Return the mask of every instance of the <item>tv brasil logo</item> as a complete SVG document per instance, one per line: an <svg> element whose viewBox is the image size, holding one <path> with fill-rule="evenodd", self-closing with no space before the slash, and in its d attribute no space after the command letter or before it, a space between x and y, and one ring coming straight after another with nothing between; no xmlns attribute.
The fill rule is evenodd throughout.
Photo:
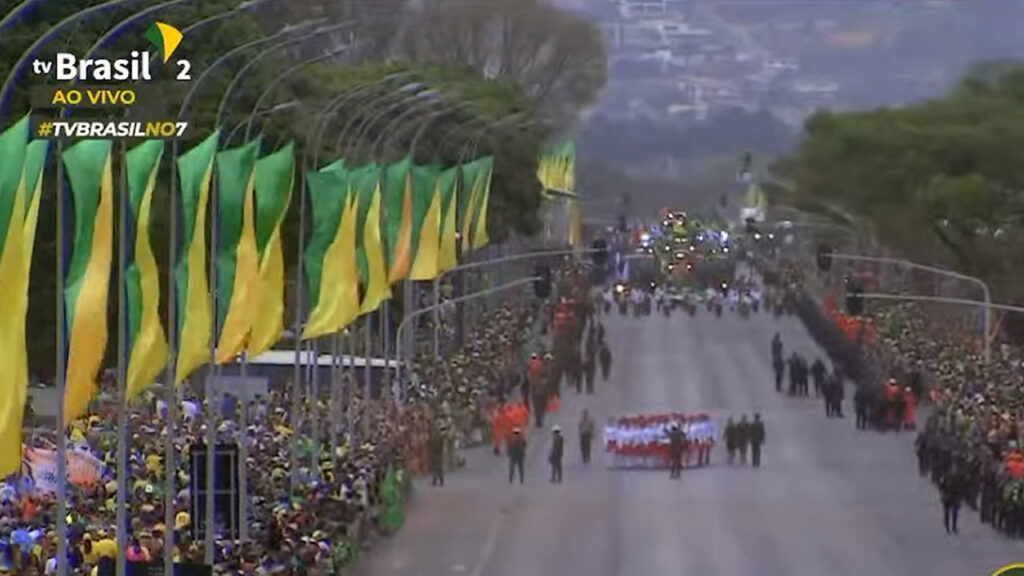
<svg viewBox="0 0 1024 576"><path fill-rule="evenodd" d="M33 73L37 75L52 75L57 81L76 81L81 83L115 81L120 82L140 82L153 80L150 64L150 51L131 51L128 58L116 59L94 58L80 59L74 54L63 52L57 53L52 60L34 59L31 64ZM162 22L155 22L143 36L162 54L164 65L169 61L183 39L182 33L175 27ZM191 81L191 63L184 59L179 59L174 62L178 69L176 77L178 81Z"/></svg>

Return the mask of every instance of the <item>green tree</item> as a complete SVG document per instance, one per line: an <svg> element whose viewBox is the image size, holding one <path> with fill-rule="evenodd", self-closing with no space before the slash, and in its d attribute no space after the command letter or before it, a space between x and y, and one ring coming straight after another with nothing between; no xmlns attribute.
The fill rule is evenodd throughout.
<svg viewBox="0 0 1024 576"><path fill-rule="evenodd" d="M866 220L886 243L915 259L938 262L984 278L1005 298L1016 297L1022 288L1014 283L1015 270L1021 265L1019 247L1024 213L1024 149L1017 145L1024 132L1024 69L1002 65L975 69L948 96L903 107L851 113L820 112L807 120L804 139L798 153L781 164L796 184L796 202L835 204Z"/></svg>

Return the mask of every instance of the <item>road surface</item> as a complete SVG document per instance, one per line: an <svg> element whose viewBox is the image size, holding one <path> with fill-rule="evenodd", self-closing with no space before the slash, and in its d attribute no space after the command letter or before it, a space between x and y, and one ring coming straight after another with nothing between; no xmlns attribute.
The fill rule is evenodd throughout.
<svg viewBox="0 0 1024 576"><path fill-rule="evenodd" d="M947 536L941 524L941 510L934 489L916 474L911 435L856 432L851 418L827 421L820 400L783 398L775 393L770 370L770 340L776 329L782 332L787 354L795 348L812 358L818 351L797 320L756 316L745 320L727 312L721 320L710 315L636 318L614 315L604 320L615 358L612 377L592 396L567 395L557 420L568 433L565 484L548 484L546 460L549 432L531 432L526 484L507 485L506 461L481 450L470 453L467 467L450 475L446 488L421 487L409 512L407 524L396 537L380 542L364 560L360 573L377 576L626 576L667 574L689 576L912 576L987 576L1001 565L1024 560L1024 548L978 523L976 514L964 509L959 537ZM651 411L708 411L722 427L726 417L761 412L768 434L762 469L726 466L722 448L716 448L709 468L684 471L681 481L670 481L667 472L607 470L600 461L586 468L579 462L575 425L582 407L588 407L602 425L607 415Z"/></svg>

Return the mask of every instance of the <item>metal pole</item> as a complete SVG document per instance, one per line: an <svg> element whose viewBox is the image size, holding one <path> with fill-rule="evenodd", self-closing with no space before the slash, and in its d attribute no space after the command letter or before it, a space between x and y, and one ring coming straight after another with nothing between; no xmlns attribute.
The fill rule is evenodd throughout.
<svg viewBox="0 0 1024 576"><path fill-rule="evenodd" d="M389 388L392 382L391 366L388 361L390 346L390 301L384 301L381 309L382 327L382 358L385 360L383 384L384 389ZM382 397L384 392L382 388Z"/></svg>
<svg viewBox="0 0 1024 576"><path fill-rule="evenodd" d="M167 285L168 360L164 378L165 392L165 399L167 406L166 434L164 440L164 492L164 522L165 528L163 558L164 574L173 574L174 556L174 539L176 460L176 453L174 441L176 430L178 406L178 391L176 383L177 339L177 299L174 270L177 260L177 168L173 161L177 156L177 141L172 139L169 196L168 201L169 217L169 228L167 232L169 240Z"/></svg>
<svg viewBox="0 0 1024 576"><path fill-rule="evenodd" d="M364 384L364 403L370 400L372 390L371 369L372 343L372 326L371 319L372 317L369 313L364 316L364 364L363 368Z"/></svg>
<svg viewBox="0 0 1024 576"><path fill-rule="evenodd" d="M329 401L330 413L329 417L330 425L330 449L331 461L333 464L338 446L338 433L340 417L340 383L339 379L341 358L341 341L342 333L336 333L332 335L331 354L330 403Z"/></svg>
<svg viewBox="0 0 1024 576"><path fill-rule="evenodd" d="M433 285L433 303L434 307L433 312L433 355L436 361L440 356L439 351L441 326L440 321L440 279L444 272L442 271L434 278Z"/></svg>
<svg viewBox="0 0 1024 576"><path fill-rule="evenodd" d="M1003 304L989 303L982 301L960 298L917 295L882 293L861 293L859 294L846 294L849 296L854 296L866 299L871 299L905 301L917 301L930 302L987 307L996 310L1002 310L1010 312L1024 313L1024 307Z"/></svg>
<svg viewBox="0 0 1024 576"><path fill-rule="evenodd" d="M240 409L240 424L238 432L239 465L238 472L239 511L239 539L244 542L249 540L248 519L248 458L249 454L248 445L249 440L248 433L248 417L249 387L247 382L248 372L248 353L244 353L240 368L240 376L245 387Z"/></svg>
<svg viewBox="0 0 1024 576"><path fill-rule="evenodd" d="M319 472L320 439L319 438L319 419L320 415L319 408L319 356L319 340L315 338L312 342L312 369L310 389L310 399L308 402L307 417L309 418L310 438L312 447L310 469L311 472Z"/></svg>
<svg viewBox="0 0 1024 576"><path fill-rule="evenodd" d="M982 289L983 296L983 351L985 363L989 362L991 358L991 345L990 341L991 321L991 311L994 307L991 302L990 289L986 282L980 278L964 274L943 268L921 264L904 259L833 253L831 256L833 259L894 264L973 283Z"/></svg>
<svg viewBox="0 0 1024 576"><path fill-rule="evenodd" d="M55 209L57 258L56 259L56 348L57 352L56 365L56 383L58 403L57 466L58 483L57 506L57 537L58 541L57 576L68 576L67 492L67 430L65 405L66 387L66 365L64 289L64 262L65 258L64 233L64 209L65 195L64 190L62 156L63 143L59 139L56 144L56 205Z"/></svg>
<svg viewBox="0 0 1024 576"><path fill-rule="evenodd" d="M296 293L296 305L293 331L295 352L295 360L291 393L291 408L290 421L292 433L290 456L290 478L291 490L294 494L298 487L299 447L298 441L301 404L300 399L302 373L300 367L302 356L302 341L304 294L302 267L302 258L305 247L306 191L306 177L307 169L303 167L300 177L299 194L300 198L298 238L295 287Z"/></svg>
<svg viewBox="0 0 1024 576"><path fill-rule="evenodd" d="M216 117L219 126L225 118L225 113L227 109L227 104L233 94L236 87L252 68L258 64L267 55L287 47L306 42L310 39L332 31L353 25L353 21L348 21L319 28L298 38L291 38L274 44L259 52L239 69L230 82L221 99L218 108ZM270 38L277 38L281 34L276 34Z"/></svg>
<svg viewBox="0 0 1024 576"><path fill-rule="evenodd" d="M289 77L294 73L306 67L314 64L334 57L347 51L351 48L351 44L342 47L319 56L296 64L287 69L279 75L273 78L259 95L245 124L244 140L249 142L254 119L260 114L263 103L280 83Z"/></svg>
<svg viewBox="0 0 1024 576"><path fill-rule="evenodd" d="M216 407L221 394L217 393L215 380L218 369L216 357L216 350L219 333L219 290L217 274L217 255L219 248L219 192L216 179L212 177L209 187L209 198L211 219L209 272L209 285L213 300L213 329L209 344L209 355L210 361L205 374L205 394L207 403L206 437L205 520L205 543L204 560L207 565L213 565L215 558L215 544L214 515L216 478L215 469L218 419Z"/></svg>
<svg viewBox="0 0 1024 576"><path fill-rule="evenodd" d="M116 462L117 470L116 521L117 528L116 535L119 552L116 562L116 576L126 576L127 562L124 551L127 546L127 515L126 508L128 484L127 456L129 431L127 403L126 360L126 321L125 284L127 213L128 208L127 169L124 143L112 149L112 154L117 148L121 151L119 199L117 230L118 237L117 276L117 320L118 324L117 339L117 353L118 413L117 458Z"/></svg>

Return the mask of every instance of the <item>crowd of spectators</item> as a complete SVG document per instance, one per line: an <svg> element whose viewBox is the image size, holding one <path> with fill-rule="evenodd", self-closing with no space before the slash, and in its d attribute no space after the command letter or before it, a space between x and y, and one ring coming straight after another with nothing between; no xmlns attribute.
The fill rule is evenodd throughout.
<svg viewBox="0 0 1024 576"><path fill-rule="evenodd" d="M398 408L389 395L347 383L363 382L359 375L343 374L348 423L333 440L329 428L333 403L327 394L302 400L302 427L291 430L290 382L283 382L247 406L247 422L239 430L240 410L216 423L219 442L247 437L249 496L248 541L217 540L214 573L261 574L341 574L372 541L399 528L403 519L403 503L412 487L411 477L424 471L427 436L440 430L446 437L448 466L459 466L463 446L482 441L489 411L523 376L521 349L536 335L537 304L523 299L489 311L476 330L470 331L462 348L440 360L422 359L416 364L406 402ZM131 562L163 562L165 532L173 532L175 561L203 564L203 542L193 539L187 452L206 435L207 414L202 397L186 387L175 424L169 429L166 404L150 391L132 403L129 418L128 547L122 551ZM69 430L70 447L104 464L99 482L68 486L69 562L74 574L97 574L117 557L116 495L117 407L102 393L90 416L74 423ZM30 473L6 479L0 487L0 574L16 576L54 575L57 564L56 501ZM164 437L173 437L176 461L173 525L165 525ZM56 437L52 429L26 431L26 445L45 452L54 448ZM299 453L298 481L293 487L290 455L297 445ZM318 442L311 441L313 428L319 428ZM108 395L114 383L107 381L102 387Z"/></svg>

